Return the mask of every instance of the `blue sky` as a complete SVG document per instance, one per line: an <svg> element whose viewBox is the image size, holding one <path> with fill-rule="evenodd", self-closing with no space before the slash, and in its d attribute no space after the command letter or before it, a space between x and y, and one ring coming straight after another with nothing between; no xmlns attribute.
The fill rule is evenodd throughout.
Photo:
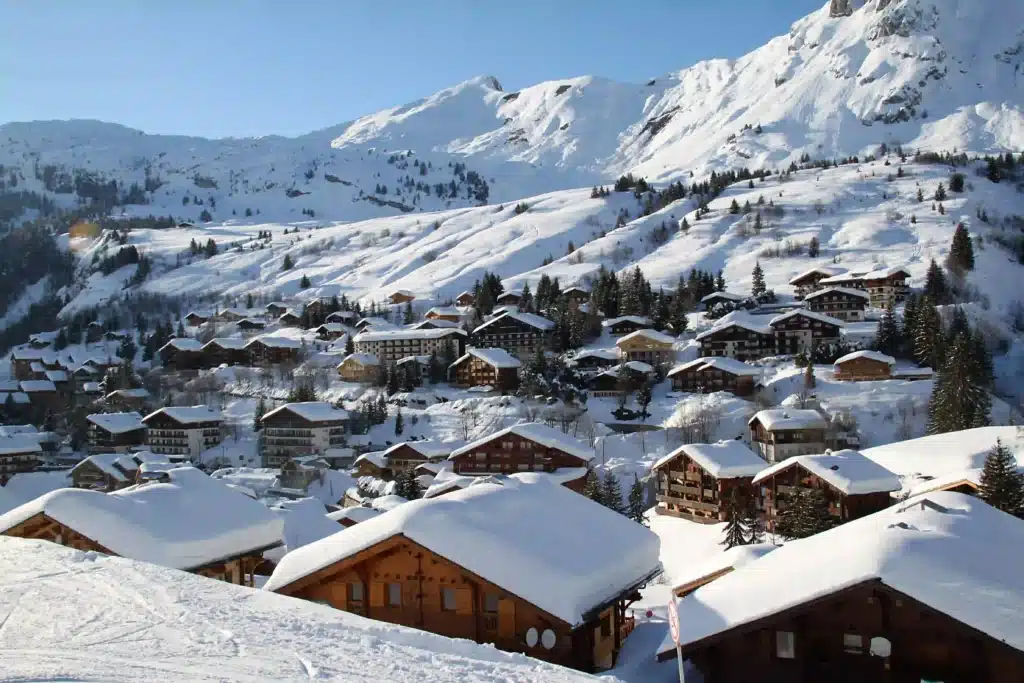
<svg viewBox="0 0 1024 683"><path fill-rule="evenodd" d="M40 1L0 0L0 122L41 119L92 118L118 122L154 133L176 133L217 137L277 134L296 135L343 122L383 108L405 103L477 75L494 75L508 91L547 80L590 74L637 83L711 57L736 57L787 31L793 21L824 5L826 0L651 0L636 3L599 0L335 0L64 0Z"/></svg>

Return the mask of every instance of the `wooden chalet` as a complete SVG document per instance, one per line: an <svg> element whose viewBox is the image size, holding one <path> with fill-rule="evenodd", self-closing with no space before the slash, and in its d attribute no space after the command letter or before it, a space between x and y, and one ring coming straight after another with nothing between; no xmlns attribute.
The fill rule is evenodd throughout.
<svg viewBox="0 0 1024 683"><path fill-rule="evenodd" d="M210 314L191 311L184 318L185 323L189 326L194 327L198 327L204 324L210 320Z"/></svg>
<svg viewBox="0 0 1024 683"><path fill-rule="evenodd" d="M789 283L794 289L795 298L800 299L804 299L807 295L820 289L820 284L821 280L842 274L844 270L840 268L822 266L818 266L805 271L791 279Z"/></svg>
<svg viewBox="0 0 1024 683"><path fill-rule="evenodd" d="M809 353L819 345L838 342L843 328L842 321L822 314L801 309L797 309L772 318L770 323L775 339L775 353L779 355L794 355L802 352Z"/></svg>
<svg viewBox="0 0 1024 683"><path fill-rule="evenodd" d="M5 486L15 474L34 471L43 452L39 439L27 434L0 435L0 486Z"/></svg>
<svg viewBox="0 0 1024 683"><path fill-rule="evenodd" d="M348 325L357 320L359 316L354 311L334 311L326 316L325 322L330 323L339 323Z"/></svg>
<svg viewBox="0 0 1024 683"><path fill-rule="evenodd" d="M211 368L216 368L222 365L232 366L237 365L248 365L250 361L249 353L246 349L246 340L234 338L215 338L206 343L202 348L203 361L205 366Z"/></svg>
<svg viewBox="0 0 1024 683"><path fill-rule="evenodd" d="M702 357L727 357L742 361L756 360L775 354L775 337L771 326L743 320L733 320L699 334L695 338L700 344Z"/></svg>
<svg viewBox="0 0 1024 683"><path fill-rule="evenodd" d="M594 350L583 350L578 352L573 358L573 362L579 370L590 371L607 369L620 364L620 360L618 350L604 349L598 349Z"/></svg>
<svg viewBox="0 0 1024 683"><path fill-rule="evenodd" d="M203 345L197 340L190 338L173 338L158 350L163 367L169 370L179 371L196 370L203 367L203 356L202 351Z"/></svg>
<svg viewBox="0 0 1024 683"><path fill-rule="evenodd" d="M250 357L250 362L256 366L265 366L298 363L303 346L301 342L291 338L267 336L253 339L244 347Z"/></svg>
<svg viewBox="0 0 1024 683"><path fill-rule="evenodd" d="M147 429L147 447L154 453L166 455L169 459L198 461L203 452L219 445L224 440L223 427L223 417L219 410L212 409L204 405L163 407L145 416L142 420Z"/></svg>
<svg viewBox="0 0 1024 683"><path fill-rule="evenodd" d="M517 474L493 483L482 483L438 497L414 501L357 524L358 534L337 533L285 555L263 589L328 605L376 620L408 626L454 638L463 638L585 671L611 669L634 623L625 613L641 587L660 571L657 538L648 529L534 474Z"/></svg>
<svg viewBox="0 0 1024 683"><path fill-rule="evenodd" d="M843 381L872 381L887 380L892 378L892 370L895 365L895 358L875 351L863 350L848 354L836 360L833 365L835 379Z"/></svg>
<svg viewBox="0 0 1024 683"><path fill-rule="evenodd" d="M517 312L507 312L493 318L476 328L472 335L472 344L478 348L486 347L503 349L509 353L525 360L532 356L539 350L545 350L550 347L552 335L555 326L552 321L534 314Z"/></svg>
<svg viewBox="0 0 1024 683"><path fill-rule="evenodd" d="M302 317L297 313L291 310L287 310L277 318L277 323L283 327L301 327L302 323Z"/></svg>
<svg viewBox="0 0 1024 683"><path fill-rule="evenodd" d="M325 402L298 402L285 404L265 414L261 419L260 449L264 467L280 467L287 459L312 455L321 456L344 446L349 417L348 413Z"/></svg>
<svg viewBox="0 0 1024 683"><path fill-rule="evenodd" d="M237 323L248 317L248 310L228 308L216 312L211 319L218 322L229 323Z"/></svg>
<svg viewBox="0 0 1024 683"><path fill-rule="evenodd" d="M448 369L449 380L453 385L462 387L489 386L504 393L518 388L520 361L502 348L477 348L469 347L464 355L453 363Z"/></svg>
<svg viewBox="0 0 1024 683"><path fill-rule="evenodd" d="M457 308L453 306L442 306L429 309L424 316L426 319L435 320L444 320L449 322L458 323L462 321L463 317L463 313Z"/></svg>
<svg viewBox="0 0 1024 683"><path fill-rule="evenodd" d="M704 523L715 523L727 521L725 504L735 493L741 506L750 506L758 497L752 482L753 478L768 465L765 461L740 442L734 440L708 444L686 444L659 460L653 467L657 483L657 513Z"/></svg>
<svg viewBox="0 0 1024 683"><path fill-rule="evenodd" d="M85 489L103 492L110 492L131 486L135 483L138 471L139 463L126 453L103 453L89 456L81 461L71 469L70 474L71 484L73 488Z"/></svg>
<svg viewBox="0 0 1024 683"><path fill-rule="evenodd" d="M408 356L397 361L394 366L400 377L400 385L404 386L407 382L415 386L422 386L423 382L428 380L430 376L431 362L431 356L415 355L413 356Z"/></svg>
<svg viewBox="0 0 1024 683"><path fill-rule="evenodd" d="M1020 522L972 498L952 493L936 493L795 543L789 543L700 588L677 603L681 655L697 669L704 683L764 682L806 683L919 682L924 681L1009 683L1024 679L1024 584L1014 562L1006 562L1006 547L1019 548L1024 541ZM658 651L659 660L675 658L677 645L667 638Z"/></svg>
<svg viewBox="0 0 1024 683"><path fill-rule="evenodd" d="M845 322L862 322L865 318L865 310L870 302L870 295L864 290L839 287L828 287L809 293L805 298L805 307L812 312L823 314Z"/></svg>
<svg viewBox="0 0 1024 683"><path fill-rule="evenodd" d="M359 383L372 383L376 381L380 370L380 359L376 356L365 354L349 354L336 368L343 381Z"/></svg>
<svg viewBox="0 0 1024 683"><path fill-rule="evenodd" d="M475 305L475 296L471 292L465 291L457 296L454 301L456 305L464 307L471 306Z"/></svg>
<svg viewBox="0 0 1024 683"><path fill-rule="evenodd" d="M871 298L871 305L877 308L885 308L890 304L894 306L904 302L909 291L907 281L910 277L909 271L903 267L892 267L871 271L863 276L864 286L867 290Z"/></svg>
<svg viewBox="0 0 1024 683"><path fill-rule="evenodd" d="M388 299L391 304L402 304L412 302L417 297L409 290L400 289L393 292L388 295Z"/></svg>
<svg viewBox="0 0 1024 683"><path fill-rule="evenodd" d="M570 305L578 307L585 304L589 303L591 294L589 290L579 286L571 286L561 291L561 294L567 301Z"/></svg>
<svg viewBox="0 0 1024 683"><path fill-rule="evenodd" d="M324 323L315 330L320 339L332 341L339 339L346 334L346 328L340 323Z"/></svg>
<svg viewBox="0 0 1024 683"><path fill-rule="evenodd" d="M277 320L288 311L288 306L281 302L271 302L265 306L264 311L267 318L271 320Z"/></svg>
<svg viewBox="0 0 1024 683"><path fill-rule="evenodd" d="M764 469L752 481L760 489L766 529L773 530L780 513L797 490L820 490L829 504L829 512L840 524L887 508L892 502L891 493L902 488L901 482L895 474L856 451L844 450L822 454L794 456Z"/></svg>
<svg viewBox="0 0 1024 683"><path fill-rule="evenodd" d="M656 375L653 367L640 361L627 361L595 375L588 379L586 385L591 395L597 398L605 398L618 397L637 390L646 382Z"/></svg>
<svg viewBox="0 0 1024 683"><path fill-rule="evenodd" d="M388 461L383 451L373 451L362 454L355 459L353 470L356 478L371 477L378 480L389 481L393 480L393 474L389 466Z"/></svg>
<svg viewBox="0 0 1024 683"><path fill-rule="evenodd" d="M7 536L45 540L81 550L124 557L169 567L241 585L254 586L254 569L263 561L262 552L282 545L283 520L261 503L242 495L194 468L179 468L166 472L165 483L147 483L111 493L78 489L62 489L43 495L0 516L0 533Z"/></svg>
<svg viewBox="0 0 1024 683"><path fill-rule="evenodd" d="M132 388L130 389L118 389L108 393L104 396L103 403L110 410L119 412L130 411L144 411L152 398L147 389L141 388Z"/></svg>
<svg viewBox="0 0 1024 683"><path fill-rule="evenodd" d="M704 305L706 313L711 313L715 307L719 305L736 306L746 301L748 297L743 295L722 291L716 291L707 295L702 298L700 303Z"/></svg>
<svg viewBox="0 0 1024 683"><path fill-rule="evenodd" d="M435 355L439 358L444 358L448 353L457 358L462 354L466 341L466 331L456 328L426 329L393 329L377 330L372 328L360 333L353 338L355 353L378 357L382 363L389 366L400 360L409 356L426 356Z"/></svg>
<svg viewBox="0 0 1024 683"><path fill-rule="evenodd" d="M56 413L67 408L69 395L67 392L59 392L55 383L47 379L25 380L19 382L20 391L29 397L33 413L39 417L40 421L48 414Z"/></svg>
<svg viewBox="0 0 1024 683"><path fill-rule="evenodd" d="M653 329L653 323L648 317L629 315L603 320L601 324L603 329L613 336L622 336L630 334L642 329Z"/></svg>
<svg viewBox="0 0 1024 683"><path fill-rule="evenodd" d="M87 416L88 426L88 448L90 453L124 453L136 447L144 444L146 433L145 426L142 422L142 415L133 411L128 412L91 414Z"/></svg>
<svg viewBox="0 0 1024 683"><path fill-rule="evenodd" d="M14 379L21 381L36 379L52 364L52 370L57 368L57 354L49 349L20 348L13 351L10 356Z"/></svg>
<svg viewBox="0 0 1024 683"><path fill-rule="evenodd" d="M481 438L453 451L449 457L455 474L473 476L522 472L550 472L569 469L579 471L579 478L566 482L567 487L578 492L582 491L587 468L594 458L594 448L585 445L558 429L539 423L527 423L511 426Z"/></svg>
<svg viewBox="0 0 1024 683"><path fill-rule="evenodd" d="M237 322L237 327L240 331L247 332L253 332L262 331L267 326L264 320L253 318L246 318Z"/></svg>
<svg viewBox="0 0 1024 683"><path fill-rule="evenodd" d="M621 337L615 342L621 357L624 361L639 361L653 366L671 363L674 359L674 348L675 338L670 335L651 329L640 329Z"/></svg>
<svg viewBox="0 0 1024 683"><path fill-rule="evenodd" d="M820 413L811 409L775 408L760 411L749 420L748 424L752 446L759 455L770 463L780 462L794 456L825 452L828 426L828 422Z"/></svg>
<svg viewBox="0 0 1024 683"><path fill-rule="evenodd" d="M760 368L729 358L715 357L713 358L700 358L677 367L668 372L667 376L671 381L673 390L691 393L713 393L719 391L725 391L739 397L751 396L756 390L761 372Z"/></svg>
<svg viewBox="0 0 1024 683"><path fill-rule="evenodd" d="M494 302L499 306L513 306L517 307L522 303L524 291L520 289L510 289L497 296Z"/></svg>

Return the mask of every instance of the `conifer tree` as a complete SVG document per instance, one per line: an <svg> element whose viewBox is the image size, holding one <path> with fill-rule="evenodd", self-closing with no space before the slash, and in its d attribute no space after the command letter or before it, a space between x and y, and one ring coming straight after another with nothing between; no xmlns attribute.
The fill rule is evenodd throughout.
<svg viewBox="0 0 1024 683"><path fill-rule="evenodd" d="M924 199L924 197L922 188L918 187L918 189L916 195L916 199L918 203L923 203Z"/></svg>
<svg viewBox="0 0 1024 683"><path fill-rule="evenodd" d="M747 544L747 530L745 524L745 511L736 489L734 487L724 502L724 511L727 522L723 532L724 537L721 544L730 549L736 546Z"/></svg>
<svg viewBox="0 0 1024 683"><path fill-rule="evenodd" d="M814 373L813 363L808 362L804 372L804 390L810 391L816 387L816 379Z"/></svg>
<svg viewBox="0 0 1024 683"><path fill-rule="evenodd" d="M400 436L404 430L404 418L400 407L396 410L395 426L394 431L396 436ZM398 375L393 374L394 377Z"/></svg>
<svg viewBox="0 0 1024 683"><path fill-rule="evenodd" d="M945 275L935 260L932 259L926 273L926 279L923 294L931 299L935 305L943 305L947 303L949 298L949 291Z"/></svg>
<svg viewBox="0 0 1024 683"><path fill-rule="evenodd" d="M928 410L927 432L933 434L963 430L988 425L991 400L977 357L972 346L970 333L954 336L935 380Z"/></svg>
<svg viewBox="0 0 1024 683"><path fill-rule="evenodd" d="M740 206L736 200L737 199L733 199L729 210L730 214L740 214Z"/></svg>
<svg viewBox="0 0 1024 683"><path fill-rule="evenodd" d="M255 408L254 414L253 429L256 433L262 429L261 419L266 412L266 406L264 398L260 397Z"/></svg>
<svg viewBox="0 0 1024 683"><path fill-rule="evenodd" d="M830 514L827 500L821 490L817 489L810 490L798 489L795 494L791 495L786 506L781 512L776 523L776 532L780 535L793 539L806 538L831 528L836 524L834 517Z"/></svg>
<svg viewBox="0 0 1024 683"><path fill-rule="evenodd" d="M991 506L1018 517L1024 515L1024 476L1019 472L1016 459L1009 449L997 439L996 445L991 449L986 458L980 480L981 487L978 496Z"/></svg>
<svg viewBox="0 0 1024 683"><path fill-rule="evenodd" d="M307 275L303 274L303 275L300 281L300 285L299 285L301 289L306 289L311 287L311 283Z"/></svg>
<svg viewBox="0 0 1024 683"><path fill-rule="evenodd" d="M947 195L945 187L941 181L938 185L934 195L934 200L940 202L945 200Z"/></svg>
<svg viewBox="0 0 1024 683"><path fill-rule="evenodd" d="M764 274L759 262L756 262L752 274L752 286L751 290L752 296L756 298L764 294L767 290L764 277Z"/></svg>
<svg viewBox="0 0 1024 683"><path fill-rule="evenodd" d="M350 355L355 353L354 342L353 336L351 334L347 334L345 344L345 354Z"/></svg>
<svg viewBox="0 0 1024 683"><path fill-rule="evenodd" d="M612 470L606 469L601 486L604 505L608 508L620 513L624 513L621 486L619 482L618 477Z"/></svg>
<svg viewBox="0 0 1024 683"><path fill-rule="evenodd" d="M756 496L752 495L747 497L744 509L744 524L748 532L747 543L750 544L764 543L764 525L758 508Z"/></svg>
<svg viewBox="0 0 1024 683"><path fill-rule="evenodd" d="M646 520L644 516L645 511L644 488L638 477L634 473L634 481L629 491L628 500L627 516L640 524L646 525Z"/></svg>
<svg viewBox="0 0 1024 683"><path fill-rule="evenodd" d="M973 270L975 266L975 260L972 242L966 228L963 223L959 223L955 230L947 262L947 267L953 272L962 276L967 272Z"/></svg>
<svg viewBox="0 0 1024 683"><path fill-rule="evenodd" d="M912 330L907 330L907 334L911 337L914 358L923 365L937 370L941 357L941 351L943 347L943 338L941 318L936 307L930 297L924 296L916 304Z"/></svg>
<svg viewBox="0 0 1024 683"><path fill-rule="evenodd" d="M406 302L406 304L403 315L403 320L404 324L412 324L415 320L414 314L411 302Z"/></svg>
<svg viewBox="0 0 1024 683"><path fill-rule="evenodd" d="M585 477L583 495L597 503L604 505L604 492L600 481L596 473L593 469L589 469Z"/></svg>
<svg viewBox="0 0 1024 683"><path fill-rule="evenodd" d="M286 254L283 260L282 265L282 271L286 271L293 268L293 263L291 258L289 254Z"/></svg>
<svg viewBox="0 0 1024 683"><path fill-rule="evenodd" d="M892 356L899 355L902 345L902 337L893 307L893 303L890 301L878 324L875 336L872 343L872 348L885 354Z"/></svg>
<svg viewBox="0 0 1024 683"><path fill-rule="evenodd" d="M723 271L720 269L716 275L715 284L715 291L724 292L726 288Z"/></svg>
<svg viewBox="0 0 1024 683"><path fill-rule="evenodd" d="M818 257L820 253L820 243L817 237L813 236L809 242L808 247L808 253L809 257L814 258Z"/></svg>

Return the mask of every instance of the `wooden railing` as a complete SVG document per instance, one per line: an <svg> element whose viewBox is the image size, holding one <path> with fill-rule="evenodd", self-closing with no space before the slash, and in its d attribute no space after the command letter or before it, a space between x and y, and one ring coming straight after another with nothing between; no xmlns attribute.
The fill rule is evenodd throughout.
<svg viewBox="0 0 1024 683"><path fill-rule="evenodd" d="M631 616L626 616L620 626L620 637L619 635L620 642L626 639L632 632L635 628L635 617Z"/></svg>

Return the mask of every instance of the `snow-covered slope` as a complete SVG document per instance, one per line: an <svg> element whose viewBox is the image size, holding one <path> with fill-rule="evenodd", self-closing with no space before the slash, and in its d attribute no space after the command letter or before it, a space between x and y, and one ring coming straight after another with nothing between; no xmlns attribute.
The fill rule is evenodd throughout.
<svg viewBox="0 0 1024 683"><path fill-rule="evenodd" d="M6 616L0 635L0 666L5 680L92 681L124 682L146 680L186 683L221 681L269 682L310 680L373 683L413 680L440 683L564 683L596 680L590 676L489 647L370 620L326 607L148 564L78 551L41 541L0 537L0 608Z"/></svg>
<svg viewBox="0 0 1024 683"><path fill-rule="evenodd" d="M794 23L790 32L737 60L709 60L641 84L625 84L591 76L542 83L514 92L505 92L495 77L478 77L422 99L300 137L219 140L150 135L113 124L90 121L12 123L0 127L0 162L8 189L48 190L63 206L74 206L75 176L92 172L95 182L117 181L122 196L135 183L145 189L146 206L131 205L130 211L197 219L205 209L217 220L244 218L248 209L265 220L296 220L312 211L317 218L354 220L417 210L433 210L478 204L483 199L505 202L540 193L606 182L629 170L661 181L731 167L780 168L801 157L830 158L864 153L886 142L919 149L987 151L1024 148L1021 70L1024 59L1024 4L998 0L838 0Z"/></svg>

